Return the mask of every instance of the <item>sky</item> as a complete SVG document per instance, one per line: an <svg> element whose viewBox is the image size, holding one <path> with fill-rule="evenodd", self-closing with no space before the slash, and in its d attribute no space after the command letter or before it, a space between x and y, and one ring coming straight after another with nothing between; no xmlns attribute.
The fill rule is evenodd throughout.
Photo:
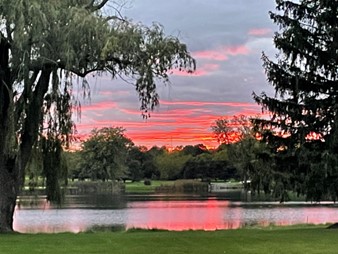
<svg viewBox="0 0 338 254"><path fill-rule="evenodd" d="M263 91L273 94L273 89L267 82L262 65L261 56L263 51L273 59L277 52L273 45L273 35L277 30L276 25L270 20L268 12L274 11L275 5L273 0L156 0L128 0L121 11L124 16L149 26L154 22L162 24L166 34L176 36L187 45L188 49L197 62L197 71L191 75L175 72L170 76L170 85L166 86L158 82L158 92L160 96L160 105L151 113L151 117L147 119L142 118L138 96L132 85L122 80L112 80L108 75L89 80L91 87L91 96L90 100L82 102L81 118L76 120L77 129L79 136L86 136L93 128L112 127L122 127L126 129L125 133L135 144L149 147L154 146L165 146L172 147L190 145L203 144L209 147L217 147L218 143L211 130L211 126L218 118L244 114L250 116L254 116L261 113L261 108L252 100L252 92L259 94Z"/></svg>

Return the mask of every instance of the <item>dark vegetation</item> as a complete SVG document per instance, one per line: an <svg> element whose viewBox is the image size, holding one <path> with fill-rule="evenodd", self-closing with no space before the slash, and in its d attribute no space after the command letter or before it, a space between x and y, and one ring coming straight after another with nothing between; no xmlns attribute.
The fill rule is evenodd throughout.
<svg viewBox="0 0 338 254"><path fill-rule="evenodd" d="M166 180L189 179L200 179L203 181L220 180L224 181L233 179L239 180L240 176L236 167L227 157L226 147L222 145L219 149L213 150L208 150L204 145L191 145L183 147L179 147L170 152L166 147L153 147L149 149L133 145L132 141L125 137L122 128L105 128L100 130L95 130L95 134L83 144L83 149L79 151L64 153L69 167L68 178L74 180L81 180L104 181L111 180L124 181L128 180L135 181L145 181L145 184L149 184L148 180ZM98 137L101 135L106 138Z"/></svg>
<svg viewBox="0 0 338 254"><path fill-rule="evenodd" d="M263 53L262 58L268 82L272 85L276 93L274 98L263 92L259 95L254 94L254 100L272 117L265 119L254 119L254 126L262 138L262 142L267 143L272 155L268 160L273 160L273 166L266 174L266 179L262 179L262 186L266 189L275 189L275 193L284 200L288 197L284 195L288 189L304 195L308 200L319 201L325 199L337 200L338 194L338 79L338 1L278 1L276 3L276 12L270 12L270 16L274 23L278 25L279 31L275 33L274 40L275 47L279 52L276 60L271 60L271 58Z"/></svg>

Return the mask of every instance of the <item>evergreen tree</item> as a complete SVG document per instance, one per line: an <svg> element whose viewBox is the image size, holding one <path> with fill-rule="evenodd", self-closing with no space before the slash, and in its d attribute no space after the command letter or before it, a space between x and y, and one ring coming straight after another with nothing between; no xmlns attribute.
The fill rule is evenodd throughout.
<svg viewBox="0 0 338 254"><path fill-rule="evenodd" d="M260 95L253 94L255 101L271 114L270 120L256 119L255 124L264 130L263 140L268 142L276 155L275 181L281 183L282 194L289 189L295 189L299 192L306 194L310 200L320 200L328 195L335 196L336 190L324 188L326 181L331 177L337 175L338 169L331 160L337 160L337 142L335 137L337 132L338 88L338 1L326 0L304 0L296 1L276 0L276 12L270 12L270 18L279 26L280 31L275 34L274 41L275 47L280 51L275 62L263 53L262 59L268 81L274 88L276 93L275 97L270 97L264 93ZM319 173L324 179L317 181L322 183L320 187L313 189L314 185L310 183L316 179Z"/></svg>

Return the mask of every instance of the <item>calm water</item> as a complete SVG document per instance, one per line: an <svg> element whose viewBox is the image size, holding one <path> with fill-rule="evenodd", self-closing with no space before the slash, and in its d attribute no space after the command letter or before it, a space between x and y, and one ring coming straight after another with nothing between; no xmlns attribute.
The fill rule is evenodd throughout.
<svg viewBox="0 0 338 254"><path fill-rule="evenodd" d="M317 224L338 222L338 207L331 204L319 205L314 205L303 203L290 203L281 205L277 203L249 203L235 202L213 198L206 198L200 201L193 197L193 200L182 199L148 200L137 201L125 200L115 200L104 207L94 208L99 207L98 203L93 204L93 200L82 206L68 204L67 209L57 209L44 204L38 208L17 208L14 219L14 229L20 232L63 232L65 231L76 232L84 231L96 226L153 229L182 230L202 230L233 229L251 225L256 225L267 226L271 224L280 225L287 225L305 223ZM88 203L92 204L93 207L89 207Z"/></svg>

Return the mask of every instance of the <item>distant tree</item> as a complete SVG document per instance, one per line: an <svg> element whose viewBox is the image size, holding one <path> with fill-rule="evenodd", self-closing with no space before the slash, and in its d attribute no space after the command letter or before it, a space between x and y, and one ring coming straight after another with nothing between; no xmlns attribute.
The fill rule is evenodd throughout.
<svg viewBox="0 0 338 254"><path fill-rule="evenodd" d="M172 152L166 152L156 157L155 162L156 165L160 173L160 179L167 180L175 180L181 178L183 170L185 164L191 157L191 155L185 155L183 154L179 151L174 151Z"/></svg>
<svg viewBox="0 0 338 254"><path fill-rule="evenodd" d="M127 175L127 160L129 152L133 145L132 141L124 135L124 129L120 127L113 128L94 129L91 133L90 138L83 143L83 147L81 155L82 163L81 162L82 174L88 176L93 180L100 180L104 181L109 180L114 180Z"/></svg>
<svg viewBox="0 0 338 254"><path fill-rule="evenodd" d="M128 160L127 165L127 174L125 177L125 179L130 179L134 182L135 181L139 181L143 178L142 165L140 161L136 160Z"/></svg>
<svg viewBox="0 0 338 254"><path fill-rule="evenodd" d="M235 143L231 144L227 147L227 152L228 158L231 163L237 170L238 174L243 182L245 187L248 191L250 189L256 192L265 191L266 193L270 193L273 187L271 182L274 165L273 154L271 154L269 149L266 144L263 143L251 136L248 136Z"/></svg>
<svg viewBox="0 0 338 254"><path fill-rule="evenodd" d="M158 148L160 147L154 146L153 147L149 149L150 150L144 152L145 158L143 165L143 169L142 170L144 174L144 177L150 179L156 179L160 178L160 171L156 162L156 159L157 157L162 155L167 152L167 149L164 147Z"/></svg>
<svg viewBox="0 0 338 254"><path fill-rule="evenodd" d="M214 151L213 155L213 159L216 160L228 160L229 156L228 158L228 146L224 144L222 144Z"/></svg>
<svg viewBox="0 0 338 254"><path fill-rule="evenodd" d="M276 97L271 97L264 93L260 95L254 94L254 99L271 115L271 119L256 119L255 124L261 127L263 141L268 142L275 154L276 162L275 173L272 180L279 183L282 189L286 190L291 189L305 193L309 199L318 201L326 197L336 198L337 194L337 188L331 184L331 188L326 187L330 179L336 179L338 174L337 162L338 152L337 134L338 130L338 74L338 18L337 14L338 6L338 1L310 1L304 0L296 1L276 0L276 13L270 12L270 18L279 26L280 31L275 33L274 42L275 46L279 51L276 61L271 60L264 53L262 58L268 82L273 86L276 92Z"/></svg>
<svg viewBox="0 0 338 254"><path fill-rule="evenodd" d="M250 120L247 116L241 115L237 116L233 116L232 118L221 118L217 119L213 125L211 127L212 131L216 137L219 143L224 144L228 144L241 140L244 136L249 134L251 129L251 124Z"/></svg>
<svg viewBox="0 0 338 254"><path fill-rule="evenodd" d="M182 153L186 155L190 155L195 156L205 153L209 153L208 149L202 144L199 144L195 145L188 145L183 147L182 149Z"/></svg>
<svg viewBox="0 0 338 254"><path fill-rule="evenodd" d="M140 147L134 146L130 148L128 155L127 161L128 173L127 178L131 179L133 181L138 181L144 178L143 166L145 162L146 156L145 154L146 150L142 150L142 148Z"/></svg>
<svg viewBox="0 0 338 254"><path fill-rule="evenodd" d="M81 178L80 174L81 172L81 166L80 166L82 158L81 157L81 151L65 151L64 154L67 165L68 171L68 177L73 180Z"/></svg>
<svg viewBox="0 0 338 254"><path fill-rule="evenodd" d="M83 86L85 95L90 91L86 77L90 74L96 75L107 71L113 78L122 77L134 78L134 86L139 96L141 110L145 116L159 103L155 80L167 82L170 71L175 68L192 72L195 68L195 62L183 44L176 37L165 36L162 26L155 24L149 28L119 15L119 8L114 1L104 0L73 0L51 1L29 0L0 0L0 151L0 232L13 231L13 216L17 196L22 185L26 167L34 148L41 137L51 138L48 143L53 147L59 144L64 147L69 142L72 131L72 111L76 104L72 99L73 85ZM45 153L58 159L60 149L51 150L45 147Z"/></svg>
<svg viewBox="0 0 338 254"><path fill-rule="evenodd" d="M228 160L221 160L215 159L213 154L204 153L199 155L195 157L190 158L185 164L183 170L183 177L187 179L218 180L225 180L234 179L238 178L237 170L232 166Z"/></svg>

